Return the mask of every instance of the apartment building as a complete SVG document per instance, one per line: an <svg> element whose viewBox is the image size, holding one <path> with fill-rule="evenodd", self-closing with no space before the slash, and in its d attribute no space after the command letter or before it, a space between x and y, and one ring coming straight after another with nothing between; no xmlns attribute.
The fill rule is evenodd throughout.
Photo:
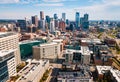
<svg viewBox="0 0 120 82"><path fill-rule="evenodd" d="M80 50L68 49L66 50L64 54L65 54L65 62L70 63L76 63L85 64L89 64L90 62L91 55L93 52L89 50L90 49L86 46L82 46L81 45Z"/></svg>
<svg viewBox="0 0 120 82"><path fill-rule="evenodd" d="M18 34L9 32L0 32L0 51L3 50L8 50L15 49L14 53L16 62L16 66L17 65L21 62L20 52L19 47L19 38Z"/></svg>
<svg viewBox="0 0 120 82"><path fill-rule="evenodd" d="M15 75L16 73L16 65L14 51L16 50L3 50L1 51L0 52L0 82L6 82L10 77L11 76Z"/></svg>
<svg viewBox="0 0 120 82"><path fill-rule="evenodd" d="M38 46L33 46L33 58L38 60L41 59L48 59L53 60L57 58L58 56L59 54L60 56L59 51L60 53L59 44L58 44L54 42L50 42L52 43L48 43L37 45Z"/></svg>

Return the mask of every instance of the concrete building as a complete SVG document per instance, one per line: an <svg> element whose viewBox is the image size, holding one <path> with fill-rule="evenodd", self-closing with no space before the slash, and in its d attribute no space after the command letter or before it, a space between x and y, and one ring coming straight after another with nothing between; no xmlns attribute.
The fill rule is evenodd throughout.
<svg viewBox="0 0 120 82"><path fill-rule="evenodd" d="M54 61L58 56L59 55L60 55L59 51L60 52L59 46L60 45L54 42L51 43L49 43L41 44L37 46L33 46L33 58L38 60L41 59L50 59L52 61L53 60Z"/></svg>
<svg viewBox="0 0 120 82"><path fill-rule="evenodd" d="M27 66L22 69L24 70L21 70L19 75L21 75L21 77L15 82L39 82L42 77L43 77L43 75L45 72L49 67L49 61L47 60L37 60L39 61L35 60L30 60Z"/></svg>
<svg viewBox="0 0 120 82"><path fill-rule="evenodd" d="M98 77L99 79L103 79L107 73L107 76L111 76L108 78L112 81L109 82L119 82L120 80L120 71L116 69L114 69L110 66L96 66L98 73Z"/></svg>
<svg viewBox="0 0 120 82"><path fill-rule="evenodd" d="M21 63L20 51L19 46L19 35L15 33L7 32L3 32L5 33L0 33L0 51L3 50L7 50L16 49L14 52L16 64L17 66L20 62Z"/></svg>
<svg viewBox="0 0 120 82"><path fill-rule="evenodd" d="M79 29L80 23L80 13L78 12L77 11L75 17L76 29Z"/></svg>
<svg viewBox="0 0 120 82"><path fill-rule="evenodd" d="M36 14L35 16L33 16L31 17L32 21L32 24L34 24L36 28L37 26L38 28L38 18Z"/></svg>
<svg viewBox="0 0 120 82"><path fill-rule="evenodd" d="M44 20L44 12L42 11L40 11L40 20Z"/></svg>
<svg viewBox="0 0 120 82"><path fill-rule="evenodd" d="M22 31L26 31L27 29L27 27L26 20L17 20L18 26L18 28L19 26Z"/></svg>
<svg viewBox="0 0 120 82"><path fill-rule="evenodd" d="M52 41L58 44L58 53L59 55L62 54L63 50L63 46L64 48L63 44L63 40L61 39L55 39Z"/></svg>
<svg viewBox="0 0 120 82"><path fill-rule="evenodd" d="M16 50L3 50L1 51L0 52L0 82L6 82L10 77L11 76L15 75L16 73L16 64L14 52Z"/></svg>
<svg viewBox="0 0 120 82"><path fill-rule="evenodd" d="M93 82L93 80L90 76L89 73L87 73L83 76L84 75L80 72L59 72L59 74L57 78L57 82Z"/></svg>
<svg viewBox="0 0 120 82"><path fill-rule="evenodd" d="M45 21L44 20L40 20L39 23L39 29L42 29L43 31L47 30L45 28Z"/></svg>
<svg viewBox="0 0 120 82"><path fill-rule="evenodd" d="M50 25L50 31L52 34L55 30L55 25L54 20L55 19L51 18Z"/></svg>
<svg viewBox="0 0 120 82"><path fill-rule="evenodd" d="M57 30L59 26L59 20L54 20L55 24L55 30Z"/></svg>
<svg viewBox="0 0 120 82"><path fill-rule="evenodd" d="M33 51L32 48L33 46L38 45L46 42L43 40L23 40L25 41L21 41L19 44L20 48L21 58L24 58L22 59L32 56Z"/></svg>
<svg viewBox="0 0 120 82"><path fill-rule="evenodd" d="M64 31L65 33L66 29L66 25L64 21L60 21L59 24L59 29L60 31Z"/></svg>
<svg viewBox="0 0 120 82"><path fill-rule="evenodd" d="M66 13L62 13L62 20L65 21L66 21Z"/></svg>
<svg viewBox="0 0 120 82"><path fill-rule="evenodd" d="M93 77L91 77L91 76L87 70L85 68L87 67L81 68L80 66L81 70L79 71L65 71L59 72L57 78L57 82L93 82ZM84 70L84 71L83 72L83 70Z"/></svg>
<svg viewBox="0 0 120 82"><path fill-rule="evenodd" d="M69 63L73 63L86 64L90 64L90 59L91 55L93 52L89 50L90 49L86 46L82 46L81 45L80 50L67 49L64 54L65 54L65 62Z"/></svg>

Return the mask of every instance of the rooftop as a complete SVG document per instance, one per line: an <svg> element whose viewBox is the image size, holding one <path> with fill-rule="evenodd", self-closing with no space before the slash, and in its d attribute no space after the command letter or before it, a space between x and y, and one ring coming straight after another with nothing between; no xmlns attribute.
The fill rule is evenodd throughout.
<svg viewBox="0 0 120 82"><path fill-rule="evenodd" d="M0 32L0 38L7 37L7 36L14 35L16 33L8 32Z"/></svg>
<svg viewBox="0 0 120 82"><path fill-rule="evenodd" d="M90 51L88 47L86 46L81 46L81 50L68 49L66 49L65 53L68 54L66 53L70 54L74 53L72 52L81 53L83 55L89 55L94 52Z"/></svg>
<svg viewBox="0 0 120 82"><path fill-rule="evenodd" d="M114 76L117 81L118 82L120 81L120 71L116 69L114 69L110 66L96 66L99 74L102 74L106 72L104 71L110 70L111 74L112 72L113 78Z"/></svg>
<svg viewBox="0 0 120 82"><path fill-rule="evenodd" d="M82 37L81 42L94 43L101 43L100 39L93 39L87 38L83 38Z"/></svg>
<svg viewBox="0 0 120 82"><path fill-rule="evenodd" d="M62 42L64 40L62 39L54 39L53 42Z"/></svg>
<svg viewBox="0 0 120 82"><path fill-rule="evenodd" d="M96 66L99 74L101 74L106 73L104 72L111 69L111 66Z"/></svg>
<svg viewBox="0 0 120 82"><path fill-rule="evenodd" d="M27 40L19 42L19 44L24 44L37 42L41 42L42 41L34 40Z"/></svg>
<svg viewBox="0 0 120 82"><path fill-rule="evenodd" d="M58 43L54 42L50 42L52 43L44 43L39 45L39 47L48 46L56 45Z"/></svg>
<svg viewBox="0 0 120 82"><path fill-rule="evenodd" d="M0 57L3 57L15 51L14 49L12 50L4 50L0 51Z"/></svg>
<svg viewBox="0 0 120 82"><path fill-rule="evenodd" d="M20 71L20 75L22 75L18 80L17 82L30 82L28 81L33 82L36 78L37 76L38 78L38 72L40 74L44 68L46 63L49 61L47 60L43 60L35 61L37 60L32 60L30 65L29 65L24 68L22 68L24 69Z"/></svg>
<svg viewBox="0 0 120 82"><path fill-rule="evenodd" d="M83 79L87 79L87 80L91 78L91 74L89 70L91 68L89 66L79 65L76 66L81 69L78 71L65 71L67 70L59 72L58 76L59 80L64 79L80 79L78 80Z"/></svg>

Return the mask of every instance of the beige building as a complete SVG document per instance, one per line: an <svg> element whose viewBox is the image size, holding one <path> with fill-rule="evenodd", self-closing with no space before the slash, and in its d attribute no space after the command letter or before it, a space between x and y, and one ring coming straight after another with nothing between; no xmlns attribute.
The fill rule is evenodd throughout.
<svg viewBox="0 0 120 82"><path fill-rule="evenodd" d="M81 45L80 50L68 49L66 49L64 55L65 53L65 62L70 63L77 63L86 64L90 64L90 59L91 55L93 52L89 50L90 49L86 46L82 46Z"/></svg>
<svg viewBox="0 0 120 82"><path fill-rule="evenodd" d="M16 64L15 59L14 50L4 50L0 51L0 82L5 82L11 77L9 76L13 76L17 73L16 70Z"/></svg>
<svg viewBox="0 0 120 82"><path fill-rule="evenodd" d="M16 62L16 65L18 65L21 61L20 53L19 44L18 45L19 41L19 37L18 34L9 32L0 32L0 51L3 50L8 50L15 49L14 53Z"/></svg>
<svg viewBox="0 0 120 82"><path fill-rule="evenodd" d="M43 76L46 71L49 67L49 60L37 60L33 59L35 60L30 61L28 65L27 66L23 68L24 69L19 72L21 72L21 76L20 77L16 82L40 82L40 80Z"/></svg>
<svg viewBox="0 0 120 82"><path fill-rule="evenodd" d="M33 58L38 60L41 59L51 59L52 60L57 58L58 56L59 54L60 56L59 51L60 53L59 44L52 42L50 43L41 44L37 46L33 46Z"/></svg>

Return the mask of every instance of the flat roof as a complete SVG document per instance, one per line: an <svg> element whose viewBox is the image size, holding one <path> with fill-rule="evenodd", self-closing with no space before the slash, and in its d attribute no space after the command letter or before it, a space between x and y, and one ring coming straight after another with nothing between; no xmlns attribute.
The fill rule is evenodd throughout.
<svg viewBox="0 0 120 82"><path fill-rule="evenodd" d="M81 46L81 50L68 49L66 49L65 53L68 54L73 54L73 52L80 53L83 55L90 55L92 52L93 54L93 52L89 50L88 46Z"/></svg>
<svg viewBox="0 0 120 82"><path fill-rule="evenodd" d="M101 43L100 39L97 39L85 38L80 39L83 40L80 42L85 42L92 43L90 42L97 43Z"/></svg>
<svg viewBox="0 0 120 82"><path fill-rule="evenodd" d="M40 48L42 46L48 46L58 44L55 42L50 42L52 43L48 43L40 44Z"/></svg>
<svg viewBox="0 0 120 82"><path fill-rule="evenodd" d="M112 69L110 70L112 74L118 82L120 81L120 71L119 70L115 70L114 68L114 70Z"/></svg>
<svg viewBox="0 0 120 82"><path fill-rule="evenodd" d="M26 40L24 41L19 42L19 44L24 44L37 42L42 42L38 40Z"/></svg>
<svg viewBox="0 0 120 82"><path fill-rule="evenodd" d="M62 42L64 40L62 39L54 39L53 42Z"/></svg>
<svg viewBox="0 0 120 82"><path fill-rule="evenodd" d="M101 74L105 73L106 70L110 70L111 74L112 72L113 77L115 77L115 79L119 82L120 80L120 71L116 69L114 69L110 66L96 66L99 74Z"/></svg>
<svg viewBox="0 0 120 82"><path fill-rule="evenodd" d="M11 50L4 50L0 51L0 57L4 57L6 55L15 51L15 49Z"/></svg>
<svg viewBox="0 0 120 82"><path fill-rule="evenodd" d="M111 69L111 66L96 66L99 74L102 74L106 71Z"/></svg>
<svg viewBox="0 0 120 82"><path fill-rule="evenodd" d="M0 38L6 37L12 35L16 34L12 32L0 32Z"/></svg>
<svg viewBox="0 0 120 82"><path fill-rule="evenodd" d="M88 79L88 81L91 77L88 71L84 70L84 72L80 71L72 72L59 72L58 77L56 77L60 80L61 79L66 79L64 78L69 79Z"/></svg>
<svg viewBox="0 0 120 82"><path fill-rule="evenodd" d="M16 82L26 82L30 81L33 82L34 80L34 78L35 80L37 76L38 78L38 72L40 74L44 68L45 64L49 61L47 60L42 60L36 61L38 60L32 60L30 65L26 66L22 71L21 69L21 74L22 74L18 81Z"/></svg>

